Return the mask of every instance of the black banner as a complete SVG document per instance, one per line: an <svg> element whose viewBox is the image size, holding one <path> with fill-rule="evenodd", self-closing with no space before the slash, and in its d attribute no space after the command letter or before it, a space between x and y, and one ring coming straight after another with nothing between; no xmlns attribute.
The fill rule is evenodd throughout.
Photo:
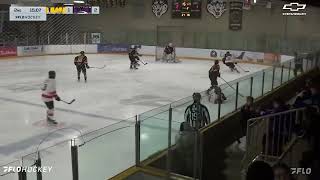
<svg viewBox="0 0 320 180"><path fill-rule="evenodd" d="M231 1L230 4L229 22L229 29L232 30L241 30L242 28L242 16L243 2L235 1Z"/></svg>

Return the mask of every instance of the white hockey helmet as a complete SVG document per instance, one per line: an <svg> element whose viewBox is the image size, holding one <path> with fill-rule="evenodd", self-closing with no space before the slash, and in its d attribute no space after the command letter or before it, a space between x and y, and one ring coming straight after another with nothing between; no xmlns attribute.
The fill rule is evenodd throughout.
<svg viewBox="0 0 320 180"><path fill-rule="evenodd" d="M131 49L135 49L137 47L135 45L131 45Z"/></svg>
<svg viewBox="0 0 320 180"><path fill-rule="evenodd" d="M170 41L169 46L170 47L174 46L173 45Z"/></svg>

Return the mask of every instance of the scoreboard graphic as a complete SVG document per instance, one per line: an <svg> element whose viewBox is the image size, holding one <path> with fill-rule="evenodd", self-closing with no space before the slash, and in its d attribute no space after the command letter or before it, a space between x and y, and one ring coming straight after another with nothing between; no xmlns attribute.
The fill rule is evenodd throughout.
<svg viewBox="0 0 320 180"><path fill-rule="evenodd" d="M202 14L201 7L201 0L173 0L172 11L172 18L201 18L201 12Z"/></svg>
<svg viewBox="0 0 320 180"><path fill-rule="evenodd" d="M10 21L46 21L47 19L47 15L54 15L58 14L63 15L76 15L81 14L88 15L93 14L91 15L96 15L100 14L100 8L97 6L69 6L49 7L37 7L17 6L11 6L10 9Z"/></svg>

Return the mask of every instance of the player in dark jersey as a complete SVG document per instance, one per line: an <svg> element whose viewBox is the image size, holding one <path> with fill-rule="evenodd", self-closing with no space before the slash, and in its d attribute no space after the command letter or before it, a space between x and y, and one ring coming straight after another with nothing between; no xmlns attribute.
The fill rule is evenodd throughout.
<svg viewBox="0 0 320 180"><path fill-rule="evenodd" d="M170 62L180 62L176 60L176 56L175 49L172 43L169 43L165 48L163 54L163 61Z"/></svg>
<svg viewBox="0 0 320 180"><path fill-rule="evenodd" d="M210 68L209 73L209 78L211 82L211 86L210 87L207 91L207 93L208 95L210 91L216 86L218 86L217 78L220 77L220 72L219 72L220 70L219 61L217 60L216 59L214 65Z"/></svg>
<svg viewBox="0 0 320 180"><path fill-rule="evenodd" d="M230 52L228 50L222 59L223 63L227 66L229 67L232 72L235 71L239 73L240 73L236 67L235 64L237 64L237 62L231 62L232 58L232 56Z"/></svg>
<svg viewBox="0 0 320 180"><path fill-rule="evenodd" d="M137 50L136 46L132 45L129 51L128 56L129 54L130 64L130 69L138 69L137 66L139 66L138 60L139 62L140 58L138 57L142 55L138 53Z"/></svg>
<svg viewBox="0 0 320 180"><path fill-rule="evenodd" d="M184 117L185 119L185 123L187 123L195 130L197 130L209 124L210 122L210 115L208 110L207 107L202 104L201 103L201 94L199 93L194 93L193 96L194 103L187 107L187 108L185 111ZM183 124L180 126L180 130L184 130L182 129L184 126Z"/></svg>
<svg viewBox="0 0 320 180"><path fill-rule="evenodd" d="M80 76L81 72L82 72L84 76L85 82L87 82L87 76L86 69L87 69L91 68L89 67L87 57L85 56L85 52L83 51L81 51L79 56L76 56L74 59L74 63L76 67L77 71L78 79L78 83L80 80Z"/></svg>

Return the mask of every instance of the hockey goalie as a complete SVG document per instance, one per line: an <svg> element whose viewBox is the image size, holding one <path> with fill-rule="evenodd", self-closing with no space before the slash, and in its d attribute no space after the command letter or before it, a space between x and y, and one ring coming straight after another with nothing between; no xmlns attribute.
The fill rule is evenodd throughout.
<svg viewBox="0 0 320 180"><path fill-rule="evenodd" d="M175 48L172 43L169 43L164 49L162 60L163 62L172 63L176 63L181 62L177 59L176 58L176 53Z"/></svg>

